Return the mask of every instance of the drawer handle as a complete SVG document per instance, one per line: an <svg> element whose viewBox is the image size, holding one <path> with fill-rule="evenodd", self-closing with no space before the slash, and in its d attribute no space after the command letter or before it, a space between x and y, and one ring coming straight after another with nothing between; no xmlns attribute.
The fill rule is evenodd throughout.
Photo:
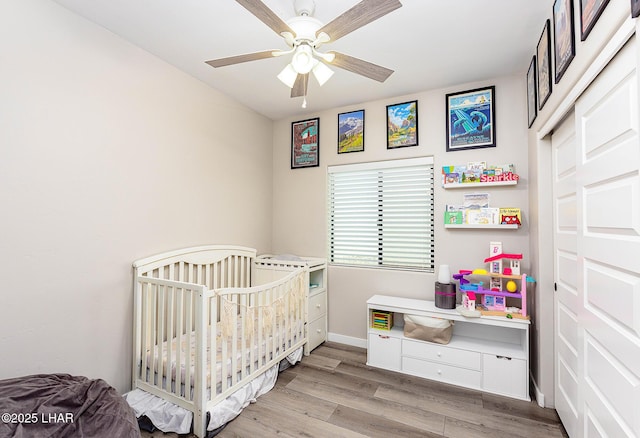
<svg viewBox="0 0 640 438"><path fill-rule="evenodd" d="M321 307L320 303L319 305L318 303L316 306L317 309L320 309Z"/></svg>
<svg viewBox="0 0 640 438"><path fill-rule="evenodd" d="M386 335L380 335L381 334L377 335L380 337L378 338L385 339L389 339L390 337Z"/></svg>
<svg viewBox="0 0 640 438"><path fill-rule="evenodd" d="M437 355L439 357L443 356L442 355L441 352L438 352Z"/></svg>
<svg viewBox="0 0 640 438"><path fill-rule="evenodd" d="M442 374L442 370L438 369L437 372L438 375L441 375Z"/></svg>
<svg viewBox="0 0 640 438"><path fill-rule="evenodd" d="M513 359L511 357L496 355L497 360L498 359L509 360L509 361Z"/></svg>
<svg viewBox="0 0 640 438"><path fill-rule="evenodd" d="M322 330L321 329L317 329L317 333L320 333L318 334L322 333Z"/></svg>

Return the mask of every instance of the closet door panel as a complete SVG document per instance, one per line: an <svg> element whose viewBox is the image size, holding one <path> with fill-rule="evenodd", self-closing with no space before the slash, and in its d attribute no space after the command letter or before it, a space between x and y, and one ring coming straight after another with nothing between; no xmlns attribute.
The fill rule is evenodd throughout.
<svg viewBox="0 0 640 438"><path fill-rule="evenodd" d="M608 436L640 436L639 411L640 397L640 340L638 326L640 315L640 193L640 140L638 136L638 80L636 73L635 39L632 39L616 56L577 102L575 107L577 150L576 178L577 188L577 285L579 304L576 309L580 342L578 349L578 356L581 364L578 368L578 380L582 392L579 411L584 419L579 436L584 436L601 431Z"/></svg>

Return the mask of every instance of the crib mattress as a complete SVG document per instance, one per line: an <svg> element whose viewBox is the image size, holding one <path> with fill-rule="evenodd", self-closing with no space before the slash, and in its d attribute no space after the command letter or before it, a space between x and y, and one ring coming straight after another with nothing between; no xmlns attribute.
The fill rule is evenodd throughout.
<svg viewBox="0 0 640 438"><path fill-rule="evenodd" d="M195 374L196 346L196 332L191 332L188 336L184 335L180 339L176 337L170 341L172 356L169 362L168 340L162 343L162 356L160 361L160 350L159 345L155 345L155 354L149 348L146 353L147 373L149 372L153 353L155 357L153 362L155 375L159 375L159 364L162 363L162 378L167 379L167 370L170 370L171 382L175 384L177 369L180 368L180 384L186 383L186 357L190 354L190 386L194 386ZM243 322L240 318L237 325L236 355L235 353L236 366L235 371L240 372L243 362L243 352L246 366L250 368L252 360L256 367L269 361L273 356L274 347L277 355L281 348L291 347L284 344L286 328L283 327L276 332L276 342L274 346L273 336L266 337L259 343L255 338L252 346L243 350L243 342L241 338ZM226 378L231 378L233 373L232 360L233 345L231 340L226 341L226 362L223 357L223 342L219 334L216 340L216 383L219 389L221 384L223 372L223 363L226 363ZM210 342L207 338L206 347L207 366L206 368L207 388L211 388ZM180 349L181 365L177 365L177 357L178 343ZM294 327L294 331L298 333L303 321L299 321ZM298 337L293 336L294 343L298 341ZM269 347L268 357L265 357ZM210 329L206 333L210 335Z"/></svg>

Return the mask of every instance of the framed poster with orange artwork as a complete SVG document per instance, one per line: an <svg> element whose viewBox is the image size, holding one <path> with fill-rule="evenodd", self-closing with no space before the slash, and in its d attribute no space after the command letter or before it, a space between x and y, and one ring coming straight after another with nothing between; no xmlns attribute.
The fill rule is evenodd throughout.
<svg viewBox="0 0 640 438"><path fill-rule="evenodd" d="M319 166L319 117L314 119L292 122L291 135L292 135L291 144L291 168L294 169L298 168L315 167Z"/></svg>

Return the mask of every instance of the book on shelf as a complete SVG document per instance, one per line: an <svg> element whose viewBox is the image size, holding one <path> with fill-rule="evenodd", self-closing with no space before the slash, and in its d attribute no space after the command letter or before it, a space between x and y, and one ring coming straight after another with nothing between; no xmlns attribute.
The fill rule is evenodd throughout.
<svg viewBox="0 0 640 438"><path fill-rule="evenodd" d="M489 201L490 197L489 193L465 193L463 196L463 207L468 210L474 209L489 208Z"/></svg>
<svg viewBox="0 0 640 438"><path fill-rule="evenodd" d="M464 223L464 215L462 211L445 211L445 218L444 220L445 224L455 224L459 225Z"/></svg>
<svg viewBox="0 0 640 438"><path fill-rule="evenodd" d="M499 215L499 220L501 225L516 225L521 226L522 221L520 208L500 208Z"/></svg>
<svg viewBox="0 0 640 438"><path fill-rule="evenodd" d="M471 209L467 211L467 223L473 225L494 225L498 223L499 208L481 208L479 209Z"/></svg>

